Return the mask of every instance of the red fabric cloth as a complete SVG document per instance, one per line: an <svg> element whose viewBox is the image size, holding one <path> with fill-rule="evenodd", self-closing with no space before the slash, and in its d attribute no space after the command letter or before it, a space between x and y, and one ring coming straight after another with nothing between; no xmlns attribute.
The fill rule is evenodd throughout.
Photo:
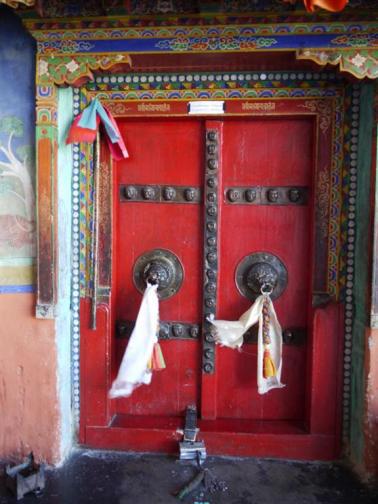
<svg viewBox="0 0 378 504"><path fill-rule="evenodd" d="M86 143L92 143L95 141L97 130L94 130L80 127L78 124L81 118L82 114L79 114L75 119L72 124L68 133L67 139L66 140L66 144L83 142ZM100 119L99 117L96 118L97 128L99 127Z"/></svg>
<svg viewBox="0 0 378 504"><path fill-rule="evenodd" d="M304 4L306 8L309 12L313 12L316 6L326 10L333 12L337 12L343 10L348 2L348 0L304 0Z"/></svg>
<svg viewBox="0 0 378 504"><path fill-rule="evenodd" d="M92 143L95 141L97 132L101 121L99 115L96 115L96 129L92 129L79 126L79 123L82 117L82 112L74 120L71 126L66 140L66 144L75 143ZM116 160L121 160L129 157L129 155L116 121L107 107L103 107L118 135L118 140L113 143L106 132L105 127L103 129L111 155Z"/></svg>
<svg viewBox="0 0 378 504"><path fill-rule="evenodd" d="M117 160L121 160L129 157L129 155L116 121L111 113L108 108L104 106L104 108L110 120L117 131L119 136L118 142L114 143L111 142L110 138L106 135L108 145L113 159Z"/></svg>

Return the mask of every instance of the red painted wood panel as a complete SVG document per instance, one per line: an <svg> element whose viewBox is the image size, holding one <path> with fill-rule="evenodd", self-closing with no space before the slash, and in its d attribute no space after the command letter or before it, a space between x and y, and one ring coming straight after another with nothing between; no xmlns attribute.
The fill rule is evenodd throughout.
<svg viewBox="0 0 378 504"><path fill-rule="evenodd" d="M200 422L201 431L200 438L204 440L208 453L214 454L236 456L275 457L283 457L298 460L333 460L335 456L335 437L327 435L310 435L294 429L289 425L286 431L280 424L274 433L259 432L221 431L206 431ZM170 453L177 454L178 441L183 437L176 429L157 426L153 427L147 424L147 427L129 425L129 420L122 425L107 428L91 427L87 428L87 444L93 447L100 448Z"/></svg>
<svg viewBox="0 0 378 504"><path fill-rule="evenodd" d="M279 257L288 269L288 287L275 303L278 318L283 327L297 327L306 328L308 324L308 306L311 294L311 254L310 247L311 225L310 203L304 206L233 205L224 203L221 216L220 288L218 308L218 318L236 320L252 303L240 294L235 284L235 271L239 263L245 256L255 252L266 251ZM223 188L234 186L304 186L311 189L311 177L314 166L312 155L314 135L313 121L309 119L284 117L271 119L262 118L258 119L226 121L224 125ZM262 419L303 419L305 408L306 358L306 345L296 346L284 346L282 380L286 387L272 391L262 396L258 394L256 381L257 349L255 344L243 345L241 353L222 348L218 348L218 417Z"/></svg>
<svg viewBox="0 0 378 504"><path fill-rule="evenodd" d="M312 152L315 135L313 124L313 118L301 116L290 117L284 115L273 117L252 117L248 119L226 120L224 124L224 175L223 180L225 184L244 184L246 180L251 184L262 185L307 185L311 179L312 171Z"/></svg>
<svg viewBox="0 0 378 504"><path fill-rule="evenodd" d="M110 419L108 408L108 403L107 396L110 385L111 370L109 360L111 339L105 336L111 332L110 323L109 308L104 305L100 305L97 310L97 326L96 330L90 330L90 318L91 308L89 300L83 300L81 303L81 361L80 365L81 383L81 415L82 421L87 425L107 425ZM85 436L85 432L81 431L81 438L84 442Z"/></svg>
<svg viewBox="0 0 378 504"><path fill-rule="evenodd" d="M340 427L341 405L343 350L343 328L344 310L342 305L332 303L327 306L315 310L314 316L312 349L313 361L319 364L313 366L311 370L311 391L309 395L311 402L311 412L310 427L312 432L329 434L335 432L335 426Z"/></svg>
<svg viewBox="0 0 378 504"><path fill-rule="evenodd" d="M121 129L130 152L130 159L116 164L117 187L115 191L115 207L118 217L116 257L115 319L135 320L142 297L133 283L133 269L135 262L140 255L156 248L168 249L178 256L184 268L184 280L180 291L170 298L160 302L160 320L200 323L201 311L202 276L202 208L200 204L186 204L146 202L119 202L119 184L149 184L202 186L202 166L203 150L201 121L184 120L127 121L121 122ZM201 354L199 341L182 341L163 341L161 345L167 366L165 370L154 374L151 386L140 386L129 398L118 400L114 408L116 412L132 415L183 415L187 405L198 403ZM126 344L126 340L118 340L116 347L116 368L118 368Z"/></svg>
<svg viewBox="0 0 378 504"><path fill-rule="evenodd" d="M203 139L201 133L203 126L197 119L176 119L163 118L157 119L149 118L142 120L129 120L119 121L119 127L128 149L130 157L126 160L117 163L120 183L129 183L133 181L141 184L162 183L198 185L202 184L202 171L199 164L202 160L203 154Z"/></svg>
<svg viewBox="0 0 378 504"><path fill-rule="evenodd" d="M118 277L116 313L118 318L135 319L138 311L142 296L135 287L133 281L133 267L139 256L148 251L158 248L168 249L178 256L184 268L184 279L181 289L173 297L160 301L160 320L173 320L191 322L197 322L201 304L201 283L202 279L201 262L201 232L200 227L202 218L200 205L178 205L159 203L132 203L128 202L120 204L119 212L120 224L118 239L118 258L117 273Z"/></svg>
<svg viewBox="0 0 378 504"><path fill-rule="evenodd" d="M153 416L160 415L170 416L183 415L187 406L191 404L198 404L200 363L201 355L198 343L193 341L162 341L161 346L167 367L166 369L153 374L152 383L148 386L142 386L135 390L130 398L117 400L116 412L120 414ZM117 345L117 361L122 356L126 342L122 341L123 344ZM118 361L115 368L118 369L119 363Z"/></svg>

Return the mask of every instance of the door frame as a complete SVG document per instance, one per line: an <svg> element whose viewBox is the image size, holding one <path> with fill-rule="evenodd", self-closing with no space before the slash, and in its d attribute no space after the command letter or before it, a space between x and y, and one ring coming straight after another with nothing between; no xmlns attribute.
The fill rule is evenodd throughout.
<svg viewBox="0 0 378 504"><path fill-rule="evenodd" d="M294 86L287 91L282 88L288 83L282 80L282 87L270 88L271 82L259 78L260 87L251 99L242 96L249 88L238 90L230 97L209 86L206 98L225 99L227 112L224 116L274 115L282 93L286 92L285 103L288 108L279 111L284 114L294 113L314 115L320 130L338 132L339 136L328 176L323 173L316 184L323 198L319 198L317 212L320 221L319 232L324 232L325 228L333 230L332 238L327 237L326 272L326 289L321 294L330 296L339 301L345 297L346 270L339 260L348 241L345 229L348 214L347 201L342 197L346 190L348 173L341 172L343 148L346 152L352 141L353 133L351 128L348 136L341 133L345 111L352 98L352 90L348 93L344 84L337 80L332 83L336 91L332 94L331 87L323 88L320 80L313 81L314 87L307 89ZM206 430L206 423L202 422L202 436L212 453L239 455L274 456L310 459L333 459L339 454L340 442L341 388L344 322L348 328L349 318L344 319L344 308L342 302L318 310L314 323L322 334L336 334L334 345L330 347L327 337L313 342L314 358L310 366L311 372L312 402L308 406L308 432L254 433L232 433ZM149 429L124 429L120 426L107 427L111 419L107 411L93 411L88 415L88 405L93 398L86 384L81 382L81 415L80 442L95 447L134 449L152 451L173 451L176 447L178 438L175 429L156 428L153 435ZM113 93L111 84L95 90L83 88L75 94L78 111L96 95L107 103L115 116L141 116L147 117L187 115L187 99L180 99L186 91L166 93L163 101L161 92L150 93L150 100L146 100L143 88L131 98L129 91ZM82 300L81 339L82 369L87 369L93 359L96 363L103 353L109 351L109 342L100 342L101 329L88 332L88 291L86 287L90 273L85 266L82 275L82 295L87 298ZM109 293L106 278L110 283L110 271L106 264L111 250L105 250L103 256L99 258L100 269L104 271L104 284L100 286L99 323L103 330L109 327ZM101 177L108 205L105 209L105 219L101 224L105 233L111 231L111 197L109 193L109 176ZM97 378L97 383L102 389L109 386L109 374L104 369ZM89 148L86 153L89 157L88 166L82 166L82 171L89 175L91 153ZM88 237L88 222L81 222L83 234ZM84 424L89 417L98 425L85 428ZM199 87L192 97L202 99L203 89ZM324 358L323 347L328 349L329 363ZM330 111L338 124L329 124ZM339 377L333 381L335 361ZM105 77L97 77L99 85L106 83ZM88 345L96 345L96 350L89 351ZM111 163L105 163L106 170L111 171ZM334 407L332 415L328 414L330 405ZM329 194L329 199L324 200L324 193ZM120 427L122 442L119 446ZM329 393L323 394L322 389L327 389ZM356 86L353 91L354 96L358 90ZM296 104L302 107L294 111ZM328 323L333 318L337 323ZM335 247L330 250L330 243Z"/></svg>

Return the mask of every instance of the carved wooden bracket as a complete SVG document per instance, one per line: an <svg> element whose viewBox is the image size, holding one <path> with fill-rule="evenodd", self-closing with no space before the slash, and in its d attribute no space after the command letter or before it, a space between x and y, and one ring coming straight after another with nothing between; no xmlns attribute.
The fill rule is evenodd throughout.
<svg viewBox="0 0 378 504"><path fill-rule="evenodd" d="M53 83L57 85L67 85L80 86L87 80L93 80L92 70L108 70L115 65L131 65L131 57L127 54L109 54L105 55L79 54L44 54L38 54L37 63L37 83L41 85L49 85Z"/></svg>
<svg viewBox="0 0 378 504"><path fill-rule="evenodd" d="M359 79L367 77L371 79L376 79L378 76L378 49L356 48L350 49L299 49L296 54L297 59L311 60L320 65L323 66L327 64L335 65L339 65L340 71L344 71L350 73Z"/></svg>

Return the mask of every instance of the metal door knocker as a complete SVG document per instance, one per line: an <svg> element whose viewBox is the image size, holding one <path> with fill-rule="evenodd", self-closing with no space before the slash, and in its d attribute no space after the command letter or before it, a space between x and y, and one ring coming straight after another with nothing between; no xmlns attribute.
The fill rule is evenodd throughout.
<svg viewBox="0 0 378 504"><path fill-rule="evenodd" d="M274 286L269 283L263 283L261 287L260 291L262 295L266 295L271 296L271 295L273 291Z"/></svg>
<svg viewBox="0 0 378 504"><path fill-rule="evenodd" d="M158 284L158 295L160 299L166 299L177 293L181 286L183 281L183 267L178 257L170 251L165 249L154 249L141 255L135 262L133 270L133 277L134 283L139 292L143 293L147 282L154 284Z"/></svg>
<svg viewBox="0 0 378 504"><path fill-rule="evenodd" d="M286 288L288 280L287 270L283 262L276 256L267 252L258 252L249 255L243 258L238 265L236 269L235 278L236 285L240 293L245 297L253 301L261 294L268 294L273 299L278 298Z"/></svg>

